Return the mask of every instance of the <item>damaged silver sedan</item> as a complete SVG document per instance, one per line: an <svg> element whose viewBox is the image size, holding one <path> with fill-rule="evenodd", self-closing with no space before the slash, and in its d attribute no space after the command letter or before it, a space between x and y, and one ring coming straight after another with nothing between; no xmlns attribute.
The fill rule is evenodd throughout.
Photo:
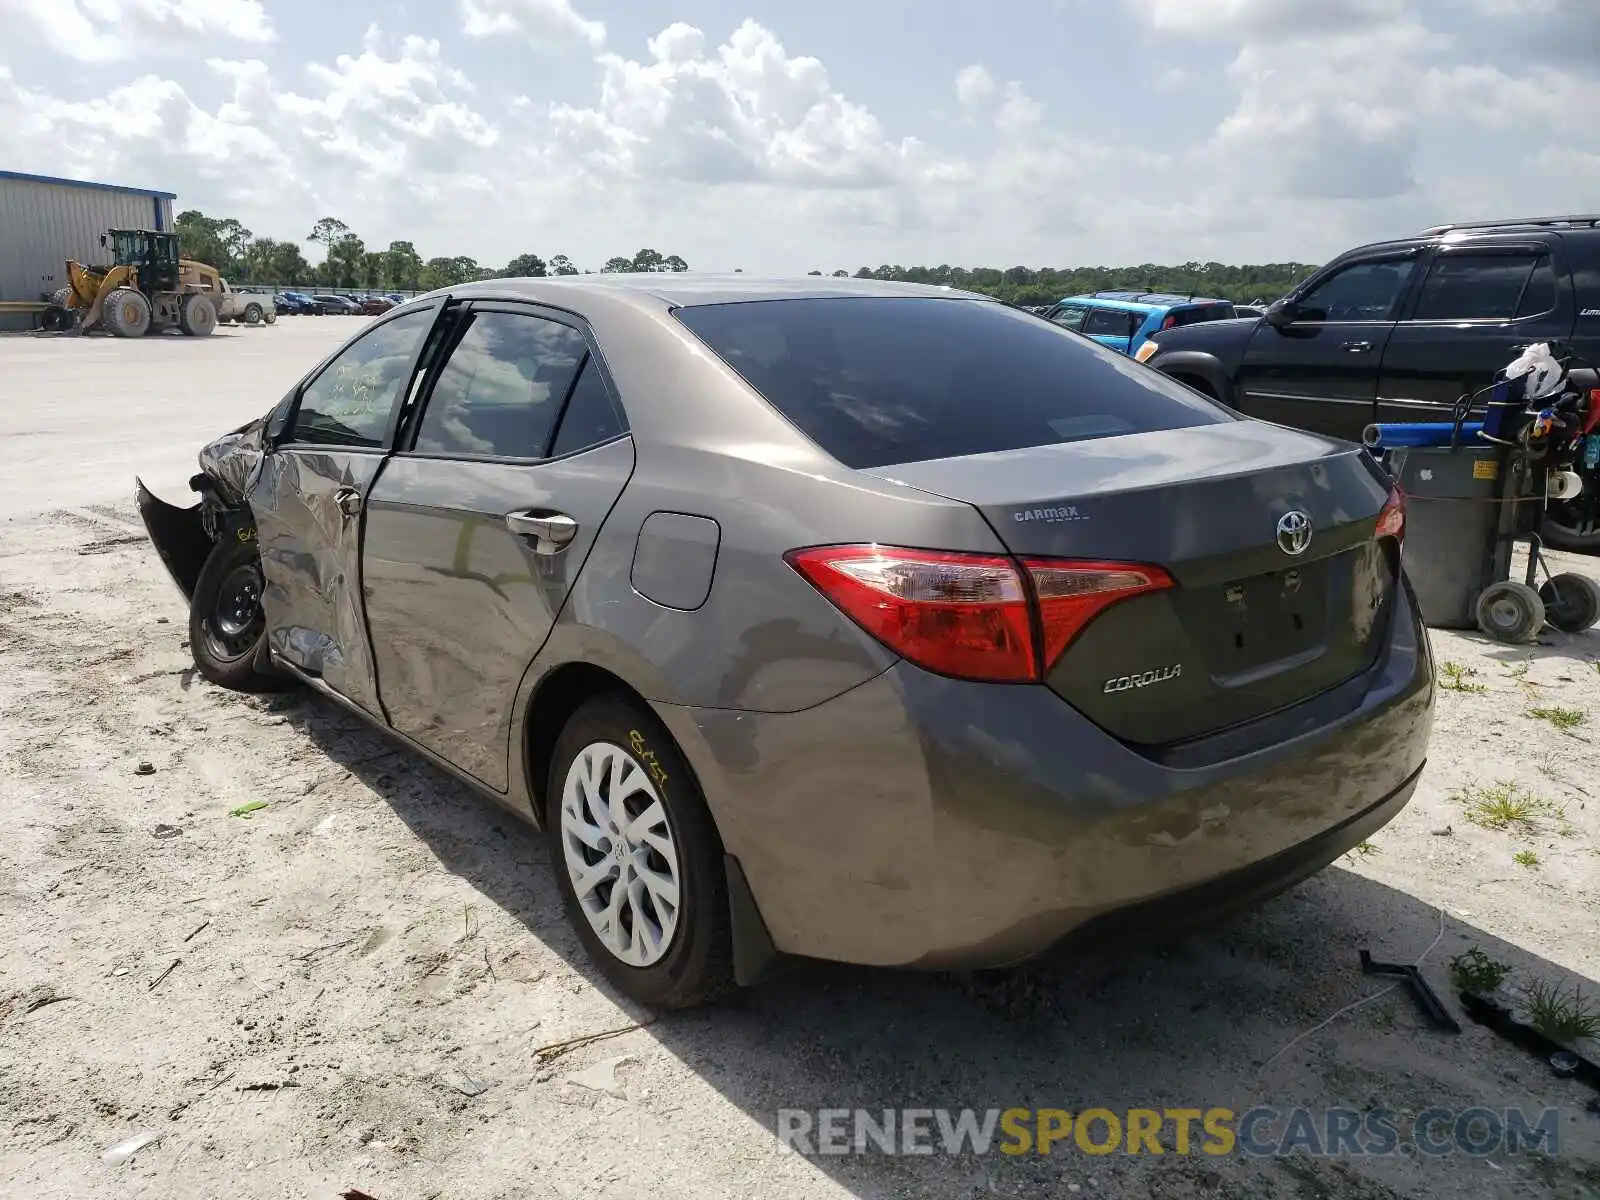
<svg viewBox="0 0 1600 1200"><path fill-rule="evenodd" d="M304 686L348 708L544 829L566 907L586 949L618 989L651 1005L686 1006L758 977L782 955L917 968L1007 966L1083 934L1181 926L1292 884L1363 840L1406 805L1425 760L1433 697L1428 643L1400 564L1404 502L1362 448L1248 420L1084 338L984 297L871 280L610 276L481 282L397 306L315 368L266 415L204 448L190 508L137 492L150 537L190 605L190 643L199 672L229 689Z"/></svg>

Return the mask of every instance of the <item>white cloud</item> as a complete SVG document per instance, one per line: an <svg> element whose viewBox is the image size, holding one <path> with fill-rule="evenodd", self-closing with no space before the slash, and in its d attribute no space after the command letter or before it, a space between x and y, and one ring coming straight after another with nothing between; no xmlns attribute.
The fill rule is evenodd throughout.
<svg viewBox="0 0 1600 1200"><path fill-rule="evenodd" d="M630 60L614 53L601 56L600 102L595 108L556 104L549 117L559 136L590 164L604 164L628 175L710 185L771 182L802 186L854 187L883 186L914 173L923 154L915 138L891 139L871 112L834 90L824 65L814 57L790 56L771 31L748 19L721 45L708 54L703 32L682 22L671 25L648 42L649 60Z"/></svg>
<svg viewBox="0 0 1600 1200"><path fill-rule="evenodd" d="M1413 6L1406 0L1205 0L1134 0L1135 8L1158 32L1181 35L1198 35L1247 38L1253 40L1306 40L1330 33L1356 33L1408 18Z"/></svg>
<svg viewBox="0 0 1600 1200"><path fill-rule="evenodd" d="M955 94L942 115L920 109L930 68L910 51L867 79L846 78L757 20L712 30L668 21L640 47L595 55L606 30L562 0L468 0L437 39L370 28L351 46L308 26L274 31L246 0L64 0L58 5L0 0L0 28L52 49L0 71L0 162L18 169L172 188L184 206L235 216L262 235L298 239L322 215L345 219L372 245L407 237L426 255L463 254L498 263L524 251L570 254L586 267L649 244L705 268L829 269L884 262L1035 263L1309 259L1435 221L1517 209L1575 210L1593 203L1600 139L1580 117L1600 109L1600 70L1549 53L1519 57L1500 48L1593 23L1589 0L1211 0L1134 0L1150 79L1182 91L1182 110L1159 119L1086 109L1044 78L997 76L979 62L930 72ZM492 35L569 48L534 71L512 69L479 43ZM119 63L105 38L123 16L118 53L160 35L183 53ZM90 91L71 72L87 55L98 63ZM912 103L876 102L899 79Z"/></svg>
<svg viewBox="0 0 1600 1200"><path fill-rule="evenodd" d="M995 81L986 68L980 64L973 64L959 70L955 77L955 90L958 101L963 107L972 108L981 104L992 96L995 90Z"/></svg>
<svg viewBox="0 0 1600 1200"><path fill-rule="evenodd" d="M605 43L606 29L604 22L585 18L576 11L570 0L460 0L463 32L472 37L519 34L536 43L559 46L585 42L596 50Z"/></svg>
<svg viewBox="0 0 1600 1200"><path fill-rule="evenodd" d="M0 0L0 37L10 32L35 36L60 55L87 62L108 62L156 53L178 55L215 38L255 43L273 42L276 35L260 0L25 0Z"/></svg>

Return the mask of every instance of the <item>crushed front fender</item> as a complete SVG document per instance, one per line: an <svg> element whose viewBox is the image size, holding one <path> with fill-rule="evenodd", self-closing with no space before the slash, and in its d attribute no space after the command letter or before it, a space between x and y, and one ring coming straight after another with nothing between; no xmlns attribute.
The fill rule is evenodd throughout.
<svg viewBox="0 0 1600 1200"><path fill-rule="evenodd" d="M243 507L260 471L265 448L266 429L272 413L253 420L206 445L198 455L202 471L216 484L219 497L230 507Z"/></svg>
<svg viewBox="0 0 1600 1200"><path fill-rule="evenodd" d="M212 543L203 526L200 503L184 508L169 504L156 497L136 476L135 499L150 539L172 579L186 599L191 598L201 569L212 549Z"/></svg>

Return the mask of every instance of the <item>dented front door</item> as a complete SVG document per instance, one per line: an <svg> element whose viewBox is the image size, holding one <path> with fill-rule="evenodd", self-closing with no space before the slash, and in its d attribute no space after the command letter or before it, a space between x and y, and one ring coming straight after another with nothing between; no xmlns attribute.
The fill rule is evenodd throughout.
<svg viewBox="0 0 1600 1200"><path fill-rule="evenodd" d="M262 601L271 649L287 662L316 677L356 704L382 719L363 608L360 553L366 497L391 443L399 407L410 391L421 348L438 313L436 306L403 312L376 324L332 358L303 387L277 444L265 455L249 498L257 529L265 584Z"/></svg>

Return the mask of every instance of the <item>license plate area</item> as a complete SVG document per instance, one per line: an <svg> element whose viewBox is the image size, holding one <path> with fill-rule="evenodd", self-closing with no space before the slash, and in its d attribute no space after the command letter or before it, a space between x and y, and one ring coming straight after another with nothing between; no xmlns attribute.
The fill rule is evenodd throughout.
<svg viewBox="0 0 1600 1200"><path fill-rule="evenodd" d="M1210 673L1216 677L1227 677L1316 652L1325 644L1328 630L1329 560L1317 560L1206 589L1200 623L1206 633L1202 640Z"/></svg>

